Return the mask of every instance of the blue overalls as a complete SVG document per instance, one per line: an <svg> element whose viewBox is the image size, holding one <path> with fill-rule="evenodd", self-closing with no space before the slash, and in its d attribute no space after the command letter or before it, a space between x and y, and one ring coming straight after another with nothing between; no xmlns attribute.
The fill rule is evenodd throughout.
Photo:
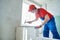
<svg viewBox="0 0 60 40"><path fill-rule="evenodd" d="M56 39L60 39L60 37L57 31L57 30L54 17L51 17L53 18L49 20L44 26L43 37L49 37L49 31L50 29L53 35L53 38ZM43 18L40 19L45 20Z"/></svg>

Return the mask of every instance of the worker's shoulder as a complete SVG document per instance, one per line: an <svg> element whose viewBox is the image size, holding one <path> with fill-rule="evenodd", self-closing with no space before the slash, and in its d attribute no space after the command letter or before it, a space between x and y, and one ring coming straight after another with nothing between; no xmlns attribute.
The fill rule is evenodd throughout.
<svg viewBox="0 0 60 40"><path fill-rule="evenodd" d="M38 10L46 10L43 8L38 8Z"/></svg>

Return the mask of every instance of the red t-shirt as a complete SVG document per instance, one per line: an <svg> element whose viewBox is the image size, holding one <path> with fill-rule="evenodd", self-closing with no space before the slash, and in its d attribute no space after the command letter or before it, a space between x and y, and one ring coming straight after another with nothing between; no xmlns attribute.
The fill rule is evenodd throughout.
<svg viewBox="0 0 60 40"><path fill-rule="evenodd" d="M48 12L46 12L48 11L42 8L39 8L37 13L35 14L36 18L45 18L45 16L47 13L50 19L51 19L53 15Z"/></svg>

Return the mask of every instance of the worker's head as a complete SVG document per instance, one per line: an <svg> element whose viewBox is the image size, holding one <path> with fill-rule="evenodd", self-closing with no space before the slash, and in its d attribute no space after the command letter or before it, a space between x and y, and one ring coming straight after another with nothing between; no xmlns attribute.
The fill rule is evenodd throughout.
<svg viewBox="0 0 60 40"><path fill-rule="evenodd" d="M29 10L27 11L34 13L36 9L35 5L31 4L29 7Z"/></svg>

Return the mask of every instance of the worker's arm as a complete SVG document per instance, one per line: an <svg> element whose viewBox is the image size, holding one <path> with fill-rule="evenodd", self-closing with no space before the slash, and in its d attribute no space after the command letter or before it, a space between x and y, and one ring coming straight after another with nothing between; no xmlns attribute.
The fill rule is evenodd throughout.
<svg viewBox="0 0 60 40"><path fill-rule="evenodd" d="M38 20L38 18L35 19L31 21L27 21L26 23L30 23L34 22Z"/></svg>
<svg viewBox="0 0 60 40"><path fill-rule="evenodd" d="M33 22L38 20L38 18L37 18L33 20L31 21Z"/></svg>
<svg viewBox="0 0 60 40"><path fill-rule="evenodd" d="M36 26L35 28L40 28L50 20L49 16L47 15L46 14L44 21L40 26Z"/></svg>
<svg viewBox="0 0 60 40"><path fill-rule="evenodd" d="M44 21L41 26L42 26L47 23L50 19L48 15L49 14L45 15L45 17Z"/></svg>

